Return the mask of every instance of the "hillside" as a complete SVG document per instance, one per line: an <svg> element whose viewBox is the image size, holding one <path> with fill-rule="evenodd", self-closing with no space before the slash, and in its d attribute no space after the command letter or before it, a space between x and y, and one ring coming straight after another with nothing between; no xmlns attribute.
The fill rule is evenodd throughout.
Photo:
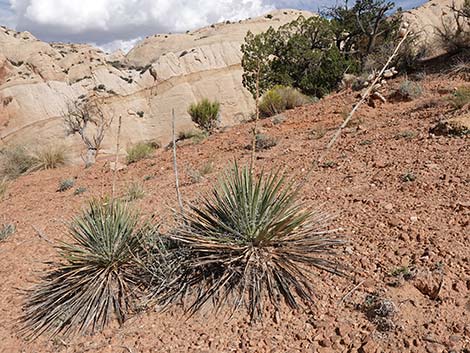
<svg viewBox="0 0 470 353"><path fill-rule="evenodd" d="M385 90L388 102L375 107L364 105L320 167L316 168L302 193L302 199L337 215L333 227L341 227L348 243L338 255L338 260L348 266L349 278L315 272L316 303L309 312L283 310L281 317L268 317L261 323L250 326L243 311L237 312L230 321L220 313L204 312L182 320L182 309L177 307L165 313L151 311L134 316L120 328L114 326L93 337L80 337L70 341L60 338L48 341L44 338L28 343L17 336L17 320L24 299L19 291L30 287L46 266L44 262L55 258L54 243L67 239L65 223L75 216L89 197L110 193L112 175L105 160L88 169L73 166L26 175L12 182L5 200L0 202L0 223L14 223L18 231L0 245L0 352L354 352L468 352L470 348L470 242L470 146L468 136L454 137L430 134L430 130L438 121L455 116L470 118L468 107L456 112L449 100L456 87L470 85L461 78L430 70L417 78L425 93L413 101L396 100L393 94L404 78L393 79ZM345 90L329 96L317 103L286 112L283 116L260 121L262 132L277 140L277 145L258 154L257 170L281 167L289 175L299 179L321 153L337 127L357 99L357 92ZM216 134L199 144L184 143L177 148L184 201L198 202L233 159L248 164L250 153L246 148L250 140L252 123L243 123ZM160 149L150 158L119 172L118 187L121 196L130 182L141 182L145 189L144 198L132 203L146 215L171 224L176 203L171 151ZM367 315L367 306L375 302L394 306L397 312L385 322ZM74 195L74 189L62 193L56 192L60 179L75 178L75 187L85 187L87 191L80 195Z"/></svg>
<svg viewBox="0 0 470 353"><path fill-rule="evenodd" d="M96 48L86 44L45 43L35 38L31 33L15 31L4 27L0 28L0 148L5 145L27 144L33 148L37 145L51 144L59 141L65 145L75 160L79 161L84 149L80 140L77 136L66 137L61 117L67 110L67 105L79 97L93 93L99 97L106 115L115 117L103 143L103 154L112 153L117 131L118 116L122 116L122 143L126 146L140 141L155 140L165 145L170 141L172 108L176 111L176 132L186 131L194 128L186 109L190 104L203 98L217 99L221 104L221 121L224 126L232 126L250 118L254 109L254 100L241 83L242 70L240 65L241 57L240 47L248 30L257 33L267 30L271 26L276 28L295 19L301 14L308 17L313 13L291 10L277 10L268 15L232 23L220 23L190 32L177 34L156 34L141 41L127 55L121 52L107 54ZM433 50L426 53L432 55L440 52L436 29L453 20L448 8L452 0L433 0L418 8L405 13L405 20L411 24L416 36L416 49L424 43Z"/></svg>

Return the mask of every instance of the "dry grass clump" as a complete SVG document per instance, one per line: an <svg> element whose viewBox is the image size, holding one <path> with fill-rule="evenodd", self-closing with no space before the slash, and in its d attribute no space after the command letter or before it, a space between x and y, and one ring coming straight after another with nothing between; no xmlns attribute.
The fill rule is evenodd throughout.
<svg viewBox="0 0 470 353"><path fill-rule="evenodd" d="M400 85L396 93L402 98L408 100L413 100L421 96L423 92L423 90L420 84L416 82L408 80L404 80Z"/></svg>
<svg viewBox="0 0 470 353"><path fill-rule="evenodd" d="M0 176L5 177L12 179L16 178L23 174L27 173L34 165L35 161L25 146L18 145L16 146L11 146L7 147L0 151Z"/></svg>
<svg viewBox="0 0 470 353"><path fill-rule="evenodd" d="M291 185L278 173L262 174L256 178L248 168L240 169L236 166L200 205L192 206L184 216L179 226L170 234L170 238L179 248L177 275L156 294L162 302L167 304L178 301L187 295L194 295L195 299L187 310L193 314L210 301L218 309L226 303L235 311L240 307L246 307L252 320L260 319L265 309L265 297L278 309L282 298L291 308L297 308L302 304L312 303L313 297L311 268L315 268L337 274L341 273L336 263L328 258L334 248L342 243L327 226L330 219L325 213L310 210L297 202L297 194Z"/></svg>
<svg viewBox="0 0 470 353"><path fill-rule="evenodd" d="M0 179L0 202L6 196L8 188L8 183L9 185L8 179L5 177L1 178Z"/></svg>
<svg viewBox="0 0 470 353"><path fill-rule="evenodd" d="M313 100L299 91L294 88L290 87L280 86L276 86L265 93L261 99L259 106L259 109L262 116L269 117L278 114L288 109L293 109L293 108L313 102Z"/></svg>
<svg viewBox="0 0 470 353"><path fill-rule="evenodd" d="M128 185L125 196L124 195L124 200L130 202L138 200L144 198L145 194L145 190L142 184L138 182L133 182Z"/></svg>
<svg viewBox="0 0 470 353"><path fill-rule="evenodd" d="M127 148L127 164L135 163L141 160L150 158L154 153L158 147L158 145L152 142L140 142Z"/></svg>
<svg viewBox="0 0 470 353"><path fill-rule="evenodd" d="M28 171L31 171L54 169L64 165L67 163L68 159L67 153L65 147L60 145L50 145L40 148L31 155L33 160L32 165Z"/></svg>
<svg viewBox="0 0 470 353"><path fill-rule="evenodd" d="M466 106L470 104L470 87L465 87L463 86L456 89L456 90L450 99L453 106L457 109L461 109Z"/></svg>

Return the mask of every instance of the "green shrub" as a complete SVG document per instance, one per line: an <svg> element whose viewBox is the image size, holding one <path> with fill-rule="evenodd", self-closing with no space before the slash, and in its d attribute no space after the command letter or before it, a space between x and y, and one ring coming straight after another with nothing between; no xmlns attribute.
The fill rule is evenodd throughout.
<svg viewBox="0 0 470 353"><path fill-rule="evenodd" d="M205 131L211 133L218 124L219 117L220 103L216 101L212 102L207 99L203 99L202 101L190 105L188 112L191 117L193 122L200 128Z"/></svg>
<svg viewBox="0 0 470 353"><path fill-rule="evenodd" d="M12 146L4 149L0 152L0 176L12 178L12 179L17 177L23 174L27 173L34 164L34 158L30 154L27 149L23 146Z"/></svg>
<svg viewBox="0 0 470 353"><path fill-rule="evenodd" d="M464 86L457 88L457 90L456 90L451 98L452 103L456 109L460 109L469 104L470 104L470 87L462 87Z"/></svg>
<svg viewBox="0 0 470 353"><path fill-rule="evenodd" d="M277 309L282 298L291 308L298 308L300 304L311 304L314 298L311 269L315 267L336 274L341 274L338 265L326 256L332 254L333 248L342 243L327 226L329 218L322 212L312 211L297 203L297 192L279 173L264 174L256 177L246 168L241 170L235 165L234 169L222 179L221 184L212 191L212 196L205 197L199 205L193 206L185 213L179 227L172 232L171 239L180 245L180 256L177 260L178 268L176 277L157 292L157 296L166 303L179 302L182 297L196 298L189 308L189 312L196 312L206 303L212 303L216 309L227 303L236 310L244 304L253 320L261 319L265 307L263 301L269 298Z"/></svg>
<svg viewBox="0 0 470 353"><path fill-rule="evenodd" d="M141 245L144 238L150 234L151 229L148 225L140 226L139 216L124 204L119 202L104 202L95 200L91 202L86 210L73 221L69 229L70 242L62 243L58 246L60 259L46 274L40 283L29 292L26 298L22 319L24 325L20 333L29 338L35 338L47 332L51 336L91 333L101 330L115 317L121 325L129 312L133 309L137 283L139 279L137 260L141 255Z"/></svg>
<svg viewBox="0 0 470 353"><path fill-rule="evenodd" d="M336 46L333 28L329 20L316 16L306 18L301 16L296 20L282 26L277 31L271 28L266 32L256 35L249 32L242 47L243 84L255 97L258 80L260 93L264 92L275 85L291 86L298 89L306 95L320 97L337 88L342 79L345 72L352 64L345 57Z"/></svg>
<svg viewBox="0 0 470 353"><path fill-rule="evenodd" d="M54 169L59 167L65 165L68 159L66 151L64 146L56 145L51 145L40 148L32 154L33 164L30 169L30 171L45 170L50 169Z"/></svg>
<svg viewBox="0 0 470 353"><path fill-rule="evenodd" d="M141 160L150 158L153 154L157 148L155 144L150 142L140 142L136 144L127 148L127 164L130 164L135 163Z"/></svg>
<svg viewBox="0 0 470 353"><path fill-rule="evenodd" d="M278 85L266 92L262 97L259 104L259 108L261 115L269 117L280 113L288 109L290 109L306 104L311 103L313 100L299 92L299 91L291 87L286 87Z"/></svg>
<svg viewBox="0 0 470 353"><path fill-rule="evenodd" d="M16 229L16 227L12 224L5 224L0 226L0 242L5 240L10 236L15 233Z"/></svg>
<svg viewBox="0 0 470 353"><path fill-rule="evenodd" d="M73 179L64 179L59 182L59 185L57 191L60 192L64 192L70 189L74 186L75 182L75 180Z"/></svg>
<svg viewBox="0 0 470 353"><path fill-rule="evenodd" d="M417 98L422 95L423 91L422 87L419 83L408 80L404 80L400 85L399 90L398 88L397 94L404 99L408 100L412 100Z"/></svg>

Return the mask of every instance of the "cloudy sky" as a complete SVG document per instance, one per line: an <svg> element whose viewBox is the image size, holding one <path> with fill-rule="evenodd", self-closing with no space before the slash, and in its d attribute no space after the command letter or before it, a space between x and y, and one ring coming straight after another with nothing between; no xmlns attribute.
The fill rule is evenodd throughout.
<svg viewBox="0 0 470 353"><path fill-rule="evenodd" d="M259 15L275 8L289 8L306 9L315 11L321 7L334 5L336 0L0 0L0 24L22 31L26 30L32 33L41 40L49 41L84 42L96 44L110 51L120 47L126 49L142 38L150 34L172 32L181 32L224 20L236 20ZM397 5L408 8L418 5L425 0L398 0Z"/></svg>

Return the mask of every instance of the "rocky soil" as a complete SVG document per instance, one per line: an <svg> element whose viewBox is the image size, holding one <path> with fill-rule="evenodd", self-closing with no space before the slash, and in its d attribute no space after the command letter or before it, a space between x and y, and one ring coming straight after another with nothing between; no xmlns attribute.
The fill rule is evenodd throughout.
<svg viewBox="0 0 470 353"><path fill-rule="evenodd" d="M89 198L110 193L111 176L108 160L102 160L93 168L85 170L78 166L36 173L19 178L10 186L7 197L0 205L0 223L14 223L18 231L0 245L0 352L7 352L361 352L365 353L380 352L470 352L470 145L468 137L435 136L428 131L440 121L457 116L468 117L469 110L455 111L448 100L455 87L469 84L459 78L437 74L419 75L424 94L411 102L391 98L402 78L392 81L386 91L389 102L362 107L322 165L315 168L302 194L304 200L337 215L334 227L342 227L347 244L337 255L338 261L348 266L348 277L343 278L315 271L313 279L316 290L316 303L310 310L292 312L285 307L280 315L267 314L263 322L250 326L245 313L239 312L231 319L208 310L187 319L178 306L165 314L154 310L134 316L121 327L114 326L92 337L41 339L30 343L19 337L17 319L21 313L23 300L22 290L29 288L55 254L53 243L67 239L66 224L84 205ZM306 174L356 100L356 92L345 90L312 104L260 122L262 133L277 139L277 145L258 154L257 170L281 167L290 176L299 179ZM186 202L198 202L198 196L208 191L232 160L248 163L250 154L245 145L249 145L252 123L247 123L216 133L200 144L182 143L178 151L183 196ZM160 148L152 158L132 165L119 172L119 189L122 194L130 182L142 182L146 191L145 198L134 202L134 206L168 225L172 222L172 208L176 207L171 152ZM75 187L85 187L88 191L76 197L73 189L60 193L56 191L60 180L75 177Z"/></svg>

